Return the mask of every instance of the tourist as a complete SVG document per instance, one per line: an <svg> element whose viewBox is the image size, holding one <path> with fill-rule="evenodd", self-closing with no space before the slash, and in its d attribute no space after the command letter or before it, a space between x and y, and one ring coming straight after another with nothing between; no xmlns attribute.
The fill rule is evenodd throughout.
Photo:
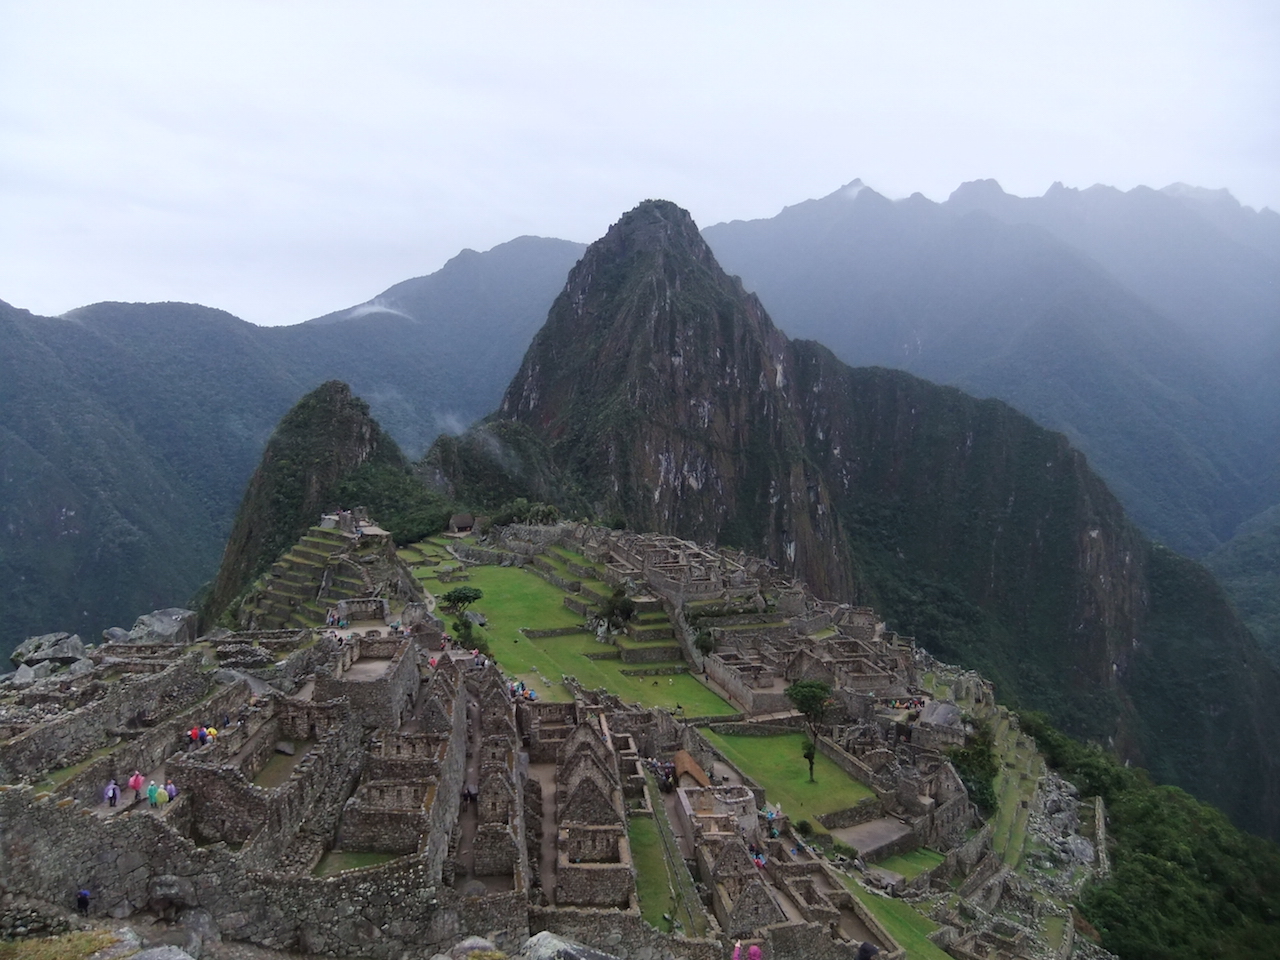
<svg viewBox="0 0 1280 960"><path fill-rule="evenodd" d="M175 799L178 793L178 790L171 779L167 779L164 789L170 800Z"/></svg>
<svg viewBox="0 0 1280 960"><path fill-rule="evenodd" d="M206 728L206 733L207 737L210 742L215 741L218 735L217 729L213 727Z"/></svg>
<svg viewBox="0 0 1280 960"><path fill-rule="evenodd" d="M104 791L104 797L109 806L113 808L117 806L117 802L120 796L120 791L115 779L113 777L109 782Z"/></svg>
<svg viewBox="0 0 1280 960"><path fill-rule="evenodd" d="M157 786L154 805L158 807L166 804L171 800L167 792L163 787Z"/></svg>
<svg viewBox="0 0 1280 960"><path fill-rule="evenodd" d="M197 728L198 739L201 746L206 745L208 740L208 729L202 726Z"/></svg>
<svg viewBox="0 0 1280 960"><path fill-rule="evenodd" d="M858 949L856 956L857 960L867 960L879 954L879 948L873 943L864 941Z"/></svg>
<svg viewBox="0 0 1280 960"><path fill-rule="evenodd" d="M89 889L83 888L77 892L77 911L86 917L88 915L91 896Z"/></svg>
<svg viewBox="0 0 1280 960"><path fill-rule="evenodd" d="M147 795L150 807L156 807L159 788L155 781L151 780L147 788Z"/></svg>
<svg viewBox="0 0 1280 960"><path fill-rule="evenodd" d="M135 791L135 803L140 802L145 779L141 773L136 768L128 781L128 786Z"/></svg>

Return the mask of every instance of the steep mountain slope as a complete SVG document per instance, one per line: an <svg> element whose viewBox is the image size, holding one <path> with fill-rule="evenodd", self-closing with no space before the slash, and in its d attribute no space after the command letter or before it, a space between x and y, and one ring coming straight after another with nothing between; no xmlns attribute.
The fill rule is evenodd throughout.
<svg viewBox="0 0 1280 960"><path fill-rule="evenodd" d="M1280 733L1280 681L1203 569L1149 543L1126 518L1118 502L1069 443L996 400L980 401L900 372L849 368L818 344L786 339L740 283L722 272L685 211L653 200L626 214L576 265L493 420L513 420L543 442L565 485L583 490L601 515L620 510L633 526L746 547L833 597L871 602L933 649L993 674L1006 698L1045 709L1075 733L1113 740L1121 751L1227 810L1239 822L1274 835L1280 828L1276 735ZM494 463L528 458L508 449Z"/></svg>
<svg viewBox="0 0 1280 960"><path fill-rule="evenodd" d="M1280 504L1242 524L1235 537L1209 555L1204 562L1228 591L1240 615L1275 663L1280 664Z"/></svg>
<svg viewBox="0 0 1280 960"><path fill-rule="evenodd" d="M217 616L315 522L323 511L344 505L333 502L341 483L365 464L407 471L408 464L397 445L370 415L367 403L353 396L347 384L330 380L301 399L281 421L268 442L261 461L248 484L206 608L210 615Z"/></svg>
<svg viewBox="0 0 1280 960"><path fill-rule="evenodd" d="M1268 249L1273 214L1241 213L1234 232L1256 237L1247 246L1186 206L1194 201L1153 191L1052 190L1043 198L1010 198L992 180L963 186L943 205L918 196L893 203L856 181L826 198L789 207L773 219L715 225L704 232L720 260L760 295L780 324L792 334L822 340L847 362L892 366L1011 403L1044 425L1062 431L1084 450L1145 530L1178 549L1201 556L1230 537L1239 522L1280 499L1267 416L1275 413L1259 400L1260 373L1239 366L1240 354L1257 355L1252 345L1280 326ZM1218 305L1218 340L1241 344L1241 348L1206 347L1207 302Z"/></svg>
<svg viewBox="0 0 1280 960"><path fill-rule="evenodd" d="M442 429L457 430L492 409L582 246L567 242L524 237L483 254L466 250L434 275L400 283L366 305L292 328L260 328L213 309L187 304L98 304L48 319L0 303L0 465L7 492L0 504L0 601L7 613L0 627L0 656L29 635L60 629L79 631L89 639L112 624L127 624L146 609L185 604L215 572L244 487L275 424L298 398L329 378L350 380L408 449L420 452Z"/></svg>

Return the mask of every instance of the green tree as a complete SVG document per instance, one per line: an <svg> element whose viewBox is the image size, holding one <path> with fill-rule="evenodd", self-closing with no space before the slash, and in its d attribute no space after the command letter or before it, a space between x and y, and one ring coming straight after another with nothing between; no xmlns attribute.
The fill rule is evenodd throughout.
<svg viewBox="0 0 1280 960"><path fill-rule="evenodd" d="M822 681L810 680L802 680L791 684L785 692L792 704L804 715L810 739L803 754L809 765L809 782L814 782L814 766L816 755L817 728L822 721L831 698L831 687Z"/></svg>
<svg viewBox="0 0 1280 960"><path fill-rule="evenodd" d="M634 600L626 595L622 587L618 587L601 605L597 615L599 619L607 624L612 628L621 628L629 621L634 618L636 611L636 605Z"/></svg>
<svg viewBox="0 0 1280 960"><path fill-rule="evenodd" d="M483 592L478 588L467 586L460 586L450 590L440 597L441 603L450 608L460 612L464 611L467 607L483 598Z"/></svg>

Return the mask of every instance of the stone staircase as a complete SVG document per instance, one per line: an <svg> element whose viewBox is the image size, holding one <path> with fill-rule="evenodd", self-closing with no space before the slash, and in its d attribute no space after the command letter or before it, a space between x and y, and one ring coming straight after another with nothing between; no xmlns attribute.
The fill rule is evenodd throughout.
<svg viewBox="0 0 1280 960"><path fill-rule="evenodd" d="M318 527L312 528L274 564L258 584L250 606L245 611L258 629L310 628L322 625L328 608L339 600L368 596L374 587L364 568L342 556L353 549L357 541L340 531Z"/></svg>

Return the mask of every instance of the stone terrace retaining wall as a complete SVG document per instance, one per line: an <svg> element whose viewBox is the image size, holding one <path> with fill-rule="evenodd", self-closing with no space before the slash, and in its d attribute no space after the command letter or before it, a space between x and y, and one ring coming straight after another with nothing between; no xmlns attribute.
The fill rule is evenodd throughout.
<svg viewBox="0 0 1280 960"><path fill-rule="evenodd" d="M65 782L55 791L59 797L70 797L83 804L92 805L100 801L106 783L112 778L116 779L125 801L130 798L125 784L133 770L151 771L172 755L186 748L190 742L187 733L195 723L221 722L221 717L228 714L235 715L251 694L246 681L241 680L218 691L209 699L115 747L110 754L93 761L79 773Z"/></svg>
<svg viewBox="0 0 1280 960"><path fill-rule="evenodd" d="M821 825L829 830L840 829L854 826L880 818L885 814L883 801L878 798L866 798L854 806L827 814L819 815L815 817Z"/></svg>
<svg viewBox="0 0 1280 960"><path fill-rule="evenodd" d="M441 886L426 856L403 857L382 865L321 878L249 870L223 846L201 848L169 828L161 819L144 813L124 813L104 820L90 815L71 800L57 801L28 787L0 787L0 883L41 899L70 906L72 892L85 885L96 893L90 912L122 919L146 908L162 892L168 905L208 909L224 938L248 941L272 949L393 960L406 956L430 956L469 934L485 936L513 950L528 936L528 899L521 893L467 898Z"/></svg>
<svg viewBox="0 0 1280 960"><path fill-rule="evenodd" d="M129 720L141 711L153 716L168 716L187 705L203 699L214 684L211 675L201 670L202 654L196 650L158 674L123 676L107 694L77 710L30 729L0 746L0 780L12 782L44 773L51 769L73 763L100 747L107 745L117 730L125 728Z"/></svg>

